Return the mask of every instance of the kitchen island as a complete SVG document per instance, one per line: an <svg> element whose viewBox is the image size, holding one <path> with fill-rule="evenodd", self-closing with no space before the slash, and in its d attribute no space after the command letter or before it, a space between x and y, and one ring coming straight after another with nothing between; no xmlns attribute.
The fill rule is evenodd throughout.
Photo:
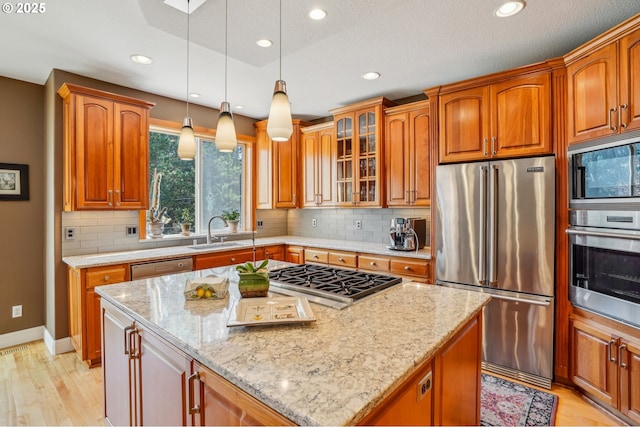
<svg viewBox="0 0 640 427"><path fill-rule="evenodd" d="M490 298L483 294L408 282L386 289L343 310L312 304L315 322L283 325L226 327L231 307L239 298L235 268L224 267L140 280L95 288L102 298L103 316L103 365L105 381L105 415L111 423L179 424L201 422L208 424L232 423L230 415L238 422L254 424L258 422L309 425L340 425L412 422L422 424L479 423L479 399L481 328L481 310ZM229 277L229 294L222 300L185 301L183 290L185 281L211 274ZM214 378L216 390L206 389L206 378ZM171 366L165 379L159 368ZM287 263L271 262L271 269ZM228 414L217 418L212 412ZM274 416L259 417L264 411Z"/></svg>

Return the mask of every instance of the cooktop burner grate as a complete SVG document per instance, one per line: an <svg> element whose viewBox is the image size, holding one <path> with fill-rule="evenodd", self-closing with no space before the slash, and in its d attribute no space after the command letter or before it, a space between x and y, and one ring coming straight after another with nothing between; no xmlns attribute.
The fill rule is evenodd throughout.
<svg viewBox="0 0 640 427"><path fill-rule="evenodd" d="M402 278L360 271L347 270L333 267L311 264L302 264L275 270L269 273L270 279L275 286L297 290L301 292L321 296L338 297L342 300L349 300L354 301L401 282Z"/></svg>

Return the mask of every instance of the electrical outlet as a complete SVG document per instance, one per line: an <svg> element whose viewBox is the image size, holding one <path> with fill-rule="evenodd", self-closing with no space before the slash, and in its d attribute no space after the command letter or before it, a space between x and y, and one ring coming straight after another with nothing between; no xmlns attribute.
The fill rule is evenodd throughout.
<svg viewBox="0 0 640 427"><path fill-rule="evenodd" d="M76 236L76 228L74 227L65 227L64 233L65 237L65 240L74 240Z"/></svg>
<svg viewBox="0 0 640 427"><path fill-rule="evenodd" d="M127 225L126 228L126 236L129 237L133 237L138 235L138 226L132 225Z"/></svg>
<svg viewBox="0 0 640 427"><path fill-rule="evenodd" d="M416 398L418 402L431 390L432 384L432 371L429 371L417 384L417 389Z"/></svg>
<svg viewBox="0 0 640 427"><path fill-rule="evenodd" d="M315 227L317 226L317 220L318 219L314 218L312 220L312 226Z"/></svg>
<svg viewBox="0 0 640 427"><path fill-rule="evenodd" d="M355 223L355 227L357 230L361 230L362 228L362 221L360 220L356 220Z"/></svg>
<svg viewBox="0 0 640 427"><path fill-rule="evenodd" d="M257 226L258 228L262 228L263 226L263 220L257 220Z"/></svg>
<svg viewBox="0 0 640 427"><path fill-rule="evenodd" d="M22 305L15 305L17 306L12 306L12 318L15 318L22 317Z"/></svg>

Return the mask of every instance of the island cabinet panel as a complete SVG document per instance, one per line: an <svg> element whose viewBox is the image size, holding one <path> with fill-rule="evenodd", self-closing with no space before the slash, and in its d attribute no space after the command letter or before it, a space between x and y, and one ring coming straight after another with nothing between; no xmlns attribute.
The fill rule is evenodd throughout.
<svg viewBox="0 0 640 427"><path fill-rule="evenodd" d="M603 45L600 38L592 41L594 48L575 55L571 54L567 55L568 96L568 144L619 134L640 128L640 29L611 40ZM612 39L615 34L609 33L604 36Z"/></svg>
<svg viewBox="0 0 640 427"><path fill-rule="evenodd" d="M385 158L387 206L430 206L430 153L431 147L429 141L430 124L429 101L422 101L390 108L385 110Z"/></svg>
<svg viewBox="0 0 640 427"><path fill-rule="evenodd" d="M186 425L189 417L186 387L192 361L172 346L145 329L119 310L105 304L103 316L104 340L103 369L105 417L111 425Z"/></svg>
<svg viewBox="0 0 640 427"><path fill-rule="evenodd" d="M63 98L64 139L63 150L63 192L64 210L109 210L116 209L131 210L148 208L148 126L149 110L154 104L139 100L70 84L63 84L58 92Z"/></svg>
<svg viewBox="0 0 640 427"><path fill-rule="evenodd" d="M194 425L215 426L279 425L295 425L292 421L256 399L206 367L194 361L193 366L193 376L196 380L197 385L193 385L198 400L194 400L194 406L198 406L197 412L194 416Z"/></svg>
<svg viewBox="0 0 640 427"><path fill-rule="evenodd" d="M628 422L635 424L640 423L640 332L636 329L590 313L583 317L580 311L574 309L570 322L570 375L574 384L599 402L609 406L628 418Z"/></svg>
<svg viewBox="0 0 640 427"><path fill-rule="evenodd" d="M482 326L481 314L479 314L462 329L436 357L434 361L434 425L480 425L480 391Z"/></svg>
<svg viewBox="0 0 640 427"><path fill-rule="evenodd" d="M291 245L287 245L285 251L286 249L285 261L298 264L304 264L304 248L300 246Z"/></svg>
<svg viewBox="0 0 640 427"><path fill-rule="evenodd" d="M440 163L458 162L548 154L553 152L551 133L551 78L549 72L542 72L538 74L521 76L515 75L492 84L444 93L439 97L440 147Z"/></svg>
<svg viewBox="0 0 640 427"><path fill-rule="evenodd" d="M252 248L248 249L244 249L240 250L207 254L197 255L194 260L195 270L225 266L243 263L250 261L254 261L254 253ZM256 249L255 260L260 260L265 258L265 250L261 247Z"/></svg>
<svg viewBox="0 0 640 427"><path fill-rule="evenodd" d="M69 326L71 341L78 355L89 367L93 367L101 363L101 332L100 297L95 291L96 286L118 283L129 280L129 272L128 263L110 266L79 269L68 267L69 318Z"/></svg>

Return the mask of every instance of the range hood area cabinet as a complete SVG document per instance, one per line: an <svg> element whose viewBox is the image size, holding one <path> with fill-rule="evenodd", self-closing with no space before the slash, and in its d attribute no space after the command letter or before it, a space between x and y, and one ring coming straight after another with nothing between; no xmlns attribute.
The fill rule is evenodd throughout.
<svg viewBox="0 0 640 427"><path fill-rule="evenodd" d="M334 206L336 202L336 162L337 148L333 121L302 128L302 142L301 159L303 180L302 185L302 207Z"/></svg>
<svg viewBox="0 0 640 427"><path fill-rule="evenodd" d="M430 129L430 101L421 101L389 108L385 110L385 162L386 190L386 206L393 207L430 206L430 152L431 148L429 135Z"/></svg>
<svg viewBox="0 0 640 427"><path fill-rule="evenodd" d="M439 97L439 163L464 162L470 161L545 155L553 153L551 125L551 69L545 62L541 64L442 87Z"/></svg>
<svg viewBox="0 0 640 427"><path fill-rule="evenodd" d="M637 77L637 73L640 68L640 17L623 24L586 44L564 57L567 66L568 90L568 143L570 144L619 134L640 129L640 81Z"/></svg>
<svg viewBox="0 0 640 427"><path fill-rule="evenodd" d="M149 111L155 104L140 100L67 83L64 83L57 92L63 99L63 206L64 211L87 210L140 210L149 208L148 183L148 153Z"/></svg>
<svg viewBox="0 0 640 427"><path fill-rule="evenodd" d="M300 187L301 175L299 164L299 151L301 135L300 129L311 124L294 118L292 137L286 142L273 142L267 134L267 120L254 123L256 130L256 209L291 208L301 207Z"/></svg>
<svg viewBox="0 0 640 427"><path fill-rule="evenodd" d="M385 202L384 198L385 194L383 177L384 167L384 109L396 104L383 97L379 97L336 109L330 111L334 118L337 149L337 195L337 206L382 207Z"/></svg>

